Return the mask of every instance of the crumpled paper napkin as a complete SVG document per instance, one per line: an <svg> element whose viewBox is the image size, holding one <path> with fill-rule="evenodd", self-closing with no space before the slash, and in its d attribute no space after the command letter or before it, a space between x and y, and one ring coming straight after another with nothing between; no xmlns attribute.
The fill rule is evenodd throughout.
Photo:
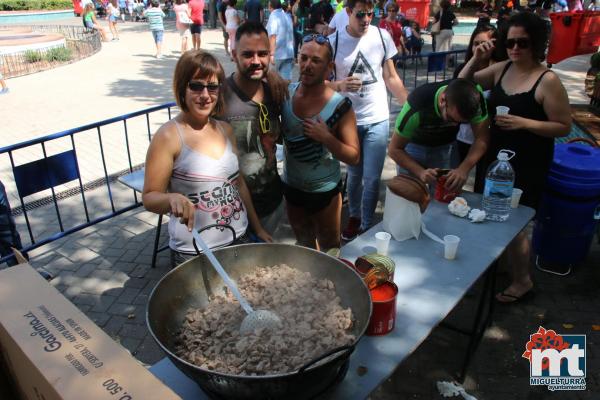
<svg viewBox="0 0 600 400"><path fill-rule="evenodd" d="M452 397L460 395L466 400L477 400L476 397L469 395L462 386L458 384L453 382L443 381L438 381L436 385L441 396L446 397Z"/></svg>

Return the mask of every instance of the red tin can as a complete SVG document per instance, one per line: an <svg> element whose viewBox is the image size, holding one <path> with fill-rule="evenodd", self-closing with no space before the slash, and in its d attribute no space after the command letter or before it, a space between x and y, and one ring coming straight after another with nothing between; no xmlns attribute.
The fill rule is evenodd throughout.
<svg viewBox="0 0 600 400"><path fill-rule="evenodd" d="M441 201L439 202L449 203L455 199L456 197L460 195L460 191L458 192L453 191L449 190L445 187L447 176L442 174L437 180L434 196L436 200Z"/></svg>
<svg viewBox="0 0 600 400"><path fill-rule="evenodd" d="M367 327L366 334L370 336L375 336L384 335L390 332L394 329L396 312L396 300L398 292L398 288L395 283L388 281L387 282L370 290L372 305L373 305L371 318Z"/></svg>

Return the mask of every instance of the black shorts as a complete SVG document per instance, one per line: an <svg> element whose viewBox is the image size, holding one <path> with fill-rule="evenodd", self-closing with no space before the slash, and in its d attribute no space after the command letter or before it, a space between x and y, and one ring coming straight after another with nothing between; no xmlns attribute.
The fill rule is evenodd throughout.
<svg viewBox="0 0 600 400"><path fill-rule="evenodd" d="M226 27L222 26L222 30L223 38L225 39L229 39L229 34L225 28Z"/></svg>
<svg viewBox="0 0 600 400"><path fill-rule="evenodd" d="M190 27L191 34L200 34L202 30L202 25L200 24L191 24Z"/></svg>
<svg viewBox="0 0 600 400"><path fill-rule="evenodd" d="M331 200L341 192L342 186L342 181L340 180L335 188L326 192L305 192L292 187L282 182L283 188L283 193L286 200L288 202L293 206L303 208L311 214L317 213L325 208L330 204Z"/></svg>

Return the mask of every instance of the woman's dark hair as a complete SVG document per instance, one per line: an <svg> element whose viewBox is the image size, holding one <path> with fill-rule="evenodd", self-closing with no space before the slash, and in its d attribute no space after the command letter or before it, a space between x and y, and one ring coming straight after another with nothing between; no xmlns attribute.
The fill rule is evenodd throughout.
<svg viewBox="0 0 600 400"><path fill-rule="evenodd" d="M498 30L493 25L489 24L481 24L476 27L471 36L469 42L466 52L464 62L466 63L472 58L473 54L472 48L475 37L481 33L491 32L491 39L496 39L494 43L496 48L492 54L492 60L496 62L505 60L507 59L506 50L503 42L500 38L500 34Z"/></svg>
<svg viewBox="0 0 600 400"><path fill-rule="evenodd" d="M276 10L277 9L282 8L282 6L280 0L270 0L269 3L272 9Z"/></svg>
<svg viewBox="0 0 600 400"><path fill-rule="evenodd" d="M219 84L223 85L225 78L224 70L221 65L215 57L206 51L200 50L193 50L185 53L181 56L175 67L173 81L173 92L178 106L184 112L189 112L185 99L188 83L193 79L208 79L216 75ZM218 93L216 105L212 114L220 114L224 108L224 99L222 87Z"/></svg>
<svg viewBox="0 0 600 400"><path fill-rule="evenodd" d="M184 0L175 0L175 4L178 5L180 5L184 3L186 1Z"/></svg>
<svg viewBox="0 0 600 400"><path fill-rule="evenodd" d="M228 5L234 8L236 7L237 1L238 0L228 0Z"/></svg>
<svg viewBox="0 0 600 400"><path fill-rule="evenodd" d="M440 7L445 11L449 9L451 5L450 1L448 0L442 0L440 4Z"/></svg>
<svg viewBox="0 0 600 400"><path fill-rule="evenodd" d="M387 5L386 10L387 12L394 11L392 12L397 12L399 11L399 7L397 3L393 2L392 2Z"/></svg>
<svg viewBox="0 0 600 400"><path fill-rule="evenodd" d="M511 16L506 25L506 29L503 33L503 42L505 42L507 37L508 32L511 27L522 27L529 36L533 56L540 62L544 60L549 38L549 28L547 23L540 17L538 15L528 11L523 11Z"/></svg>
<svg viewBox="0 0 600 400"><path fill-rule="evenodd" d="M311 0L300 0L299 3L298 8L302 9L303 10L309 10L311 6Z"/></svg>

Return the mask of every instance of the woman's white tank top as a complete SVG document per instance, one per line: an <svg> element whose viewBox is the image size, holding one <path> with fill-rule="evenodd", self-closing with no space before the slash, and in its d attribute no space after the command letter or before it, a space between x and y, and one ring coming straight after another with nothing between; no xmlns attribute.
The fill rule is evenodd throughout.
<svg viewBox="0 0 600 400"><path fill-rule="evenodd" d="M181 151L174 163L172 175L169 182L168 191L172 193L180 193L186 196L196 207L194 229L199 230L209 225L229 225L235 230L237 238L244 235L248 225L246 209L238 191L237 180L240 176L237 156L233 153L231 143L226 136L226 149L220 158L216 159L196 151L185 144L179 124L174 120L181 143ZM180 223L178 218L171 215L168 226L170 239L169 244L170 248L179 252L195 254L191 233L187 230L187 226ZM214 227L202 232L201 236L210 248L228 244L233 240L231 230L224 228ZM219 123L217 123L218 130L225 136Z"/></svg>

